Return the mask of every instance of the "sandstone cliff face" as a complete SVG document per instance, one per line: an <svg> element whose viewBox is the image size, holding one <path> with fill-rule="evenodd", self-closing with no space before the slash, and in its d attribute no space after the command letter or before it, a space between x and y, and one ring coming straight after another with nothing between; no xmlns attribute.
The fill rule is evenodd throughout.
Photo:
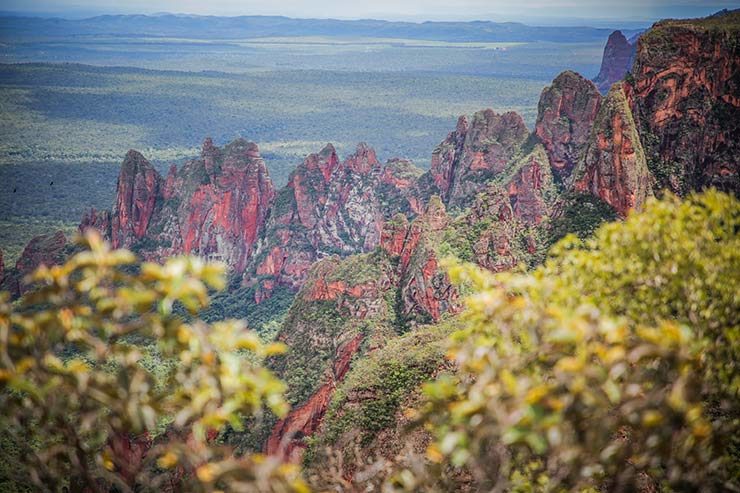
<svg viewBox="0 0 740 493"><path fill-rule="evenodd" d="M650 167L660 189L667 188L679 194L712 186L740 194L740 111L740 82L737 75L740 70L740 12L735 11L724 15L698 20L660 22L640 38L632 76L625 88L638 124Z"/></svg>
<svg viewBox="0 0 740 493"><path fill-rule="evenodd" d="M389 224L383 236L387 243L382 244L381 248L397 259L398 298L400 302L398 315L404 326L421 323L438 321L443 313L459 311L460 307L457 290L452 286L446 273L439 268L439 258L437 252L437 244L450 221L440 197L433 196L423 214L409 224L405 218L398 218Z"/></svg>
<svg viewBox="0 0 740 493"><path fill-rule="evenodd" d="M166 193L174 195L170 201L179 199L180 203L177 209L183 252L222 260L236 272L243 272L251 255L254 246L259 238L275 195L275 191L257 145L240 138L221 149L215 147L208 138L203 146L201 158L185 164L181 172L167 181L172 183Z"/></svg>
<svg viewBox="0 0 740 493"><path fill-rule="evenodd" d="M419 193L423 200L433 195L439 195L447 206L461 208L469 205L485 183L503 171L520 146L527 138L529 133L520 115L514 112L508 112L500 115L489 109L474 114L470 121L464 116L459 118L456 130L450 134L434 151L430 171L419 180Z"/></svg>
<svg viewBox="0 0 740 493"><path fill-rule="evenodd" d="M259 278L258 298L266 299L275 286L282 285L297 290L302 284L311 265L317 260L335 254L343 256L370 251L378 245L383 223L389 210L396 206L411 210L411 187L420 172L410 162L391 160L385 167L379 162L374 151L365 144L359 144L355 152L341 163L333 146L329 144L319 153L309 155L290 176L288 186L279 192L268 223L265 236L258 248L250 269L245 277L245 283L255 282L255 277Z"/></svg>
<svg viewBox="0 0 740 493"><path fill-rule="evenodd" d="M648 169L640 138L621 82L613 86L604 101L594 126L581 166L574 174L575 179L574 187L577 191L588 192L604 201L623 217L631 210L640 209L648 197L652 195L652 178Z"/></svg>
<svg viewBox="0 0 740 493"><path fill-rule="evenodd" d="M91 211L83 217L80 230L94 227L110 237L114 247L133 248L146 259L159 261L169 256L182 253L193 254L225 262L234 272L243 272L263 229L275 195L275 191L256 144L239 139L221 148L215 147L210 139L205 140L200 158L185 163L179 171L173 166L165 180L142 155L135 151L130 151L124 160L118 182L116 204L112 213Z"/></svg>
<svg viewBox="0 0 740 493"><path fill-rule="evenodd" d="M159 174L145 158L138 151L130 150L124 159L118 179L117 196L112 216L112 231L111 240L114 248L129 248L138 240L142 239L145 234L159 197L162 179Z"/></svg>
<svg viewBox="0 0 740 493"><path fill-rule="evenodd" d="M594 78L594 82L602 93L607 93L614 83L622 80L629 71L632 66L635 57L636 45L629 42L621 31L614 31L609 37L603 53L602 62L599 74Z"/></svg>
<svg viewBox="0 0 740 493"><path fill-rule="evenodd" d="M578 74L570 71L565 71L556 78L551 85L544 89L539 100L535 133L545 147L553 173L558 181L565 182L581 157L600 107L602 98L594 84Z"/></svg>

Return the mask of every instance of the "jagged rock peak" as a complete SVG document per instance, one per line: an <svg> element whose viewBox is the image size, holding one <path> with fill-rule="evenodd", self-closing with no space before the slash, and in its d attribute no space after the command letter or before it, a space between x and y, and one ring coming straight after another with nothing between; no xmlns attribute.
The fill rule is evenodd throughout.
<svg viewBox="0 0 740 493"><path fill-rule="evenodd" d="M617 30L610 35L605 46L600 71L594 81L602 93L606 93L614 83L622 80L631 68L635 55L636 47L630 43L621 31Z"/></svg>
<svg viewBox="0 0 740 493"><path fill-rule="evenodd" d="M361 142L357 146L355 153L345 158L344 167L353 172L361 174L366 174L373 170L379 169L381 165L377 158L375 151L365 143Z"/></svg>
<svg viewBox="0 0 740 493"><path fill-rule="evenodd" d="M433 152L430 172L419 181L419 196L423 201L434 194L438 194L444 203L450 206L463 207L471 202L484 183L502 172L521 145L528 138L529 132L521 116L513 111L499 114L491 109L476 112L470 120L463 117L459 119L456 128Z"/></svg>
<svg viewBox="0 0 740 493"><path fill-rule="evenodd" d="M469 126L468 121L468 119L466 115L461 115L458 119L456 126L456 132L461 135L465 134L468 130Z"/></svg>
<svg viewBox="0 0 740 493"><path fill-rule="evenodd" d="M550 86L543 89L538 106L538 115L535 128L535 133L545 147L555 178L562 182L568 178L580 158L601 104L602 97L594 84L580 75L572 71L564 71L555 78Z"/></svg>
<svg viewBox="0 0 740 493"><path fill-rule="evenodd" d="M339 164L339 160L334 146L330 142L318 153L309 154L305 159L302 166L309 171L319 170L325 182L329 181L332 174ZM293 172L295 176L300 168Z"/></svg>
<svg viewBox="0 0 740 493"><path fill-rule="evenodd" d="M631 110L622 83L616 83L612 87L603 102L595 123L582 163L574 174L576 191L591 193L613 207L617 213L624 218L630 210L641 209L645 201L652 193L652 177L647 167L645 155Z"/></svg>
<svg viewBox="0 0 740 493"><path fill-rule="evenodd" d="M112 241L114 248L130 247L137 240L143 238L155 207L160 191L162 179L160 175L142 154L134 150L130 150L124 159L118 179L117 198L112 219Z"/></svg>
<svg viewBox="0 0 740 493"><path fill-rule="evenodd" d="M249 160L254 159L261 159L259 148L257 144L241 137L234 140L225 146L223 150L227 156L238 157L243 156Z"/></svg>

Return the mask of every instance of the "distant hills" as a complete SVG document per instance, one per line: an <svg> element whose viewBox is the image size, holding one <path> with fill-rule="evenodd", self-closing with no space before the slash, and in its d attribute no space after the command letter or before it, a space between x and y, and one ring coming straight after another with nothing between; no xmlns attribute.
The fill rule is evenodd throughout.
<svg viewBox="0 0 740 493"><path fill-rule="evenodd" d="M76 20L53 18L0 16L0 39L11 40L100 35L128 36L177 37L204 39L227 39L286 36L376 37L414 39L454 42L480 41L495 42L584 42L605 40L613 30L604 28L580 27L533 26L513 22L499 23L487 21L457 22L427 22L419 23L372 20L301 19L275 16L247 16L231 17L158 14L154 15L105 15Z"/></svg>

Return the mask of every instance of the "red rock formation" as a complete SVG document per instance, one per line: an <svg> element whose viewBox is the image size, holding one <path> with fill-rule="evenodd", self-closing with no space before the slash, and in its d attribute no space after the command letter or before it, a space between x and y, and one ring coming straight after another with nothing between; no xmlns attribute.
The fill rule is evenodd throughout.
<svg viewBox="0 0 740 493"><path fill-rule="evenodd" d="M466 117L460 117L456 129L434 150L430 171L420 179L418 193L424 200L437 193L448 206L462 207L469 204L489 180L502 172L521 145L527 138L529 133L520 115L511 111L500 115L488 109L474 114L470 124Z"/></svg>
<svg viewBox="0 0 740 493"><path fill-rule="evenodd" d="M575 190L583 192L588 192L599 198L611 206L624 218L630 210L640 209L645 201L652 193L652 178L648 170L644 153L631 111L621 84L615 84L605 98L595 124L589 145L586 151L583 163L576 173Z"/></svg>
<svg viewBox="0 0 740 493"><path fill-rule="evenodd" d="M414 192L418 180L425 172L417 167L410 161L402 159L391 159L385 165L381 174L378 190L383 214L387 218L397 213L407 213L415 215L419 214L423 211L423 207Z"/></svg>
<svg viewBox="0 0 740 493"><path fill-rule="evenodd" d="M542 152L535 151L525 157L518 170L506 186L514 217L521 219L527 223L538 224L551 213L548 195L553 195L552 176L549 169L549 163L546 155Z"/></svg>
<svg viewBox="0 0 740 493"><path fill-rule="evenodd" d="M210 139L205 140L200 158L184 164L180 170L172 166L165 181L140 153L130 151L123 164L119 178L116 204L112 215L91 211L83 219L80 229L94 227L105 233L110 224L110 235L114 247L133 248L146 259L160 261L169 256L182 253L194 254L224 262L236 272L243 272L262 233L275 193L265 165L255 144L239 139L222 148L215 147Z"/></svg>
<svg viewBox="0 0 740 493"><path fill-rule="evenodd" d="M386 251L392 256L396 257L400 256L403 251L409 227L409 223L407 218L404 214L398 213L392 220L385 223L381 236L380 247Z"/></svg>
<svg viewBox="0 0 740 493"><path fill-rule="evenodd" d="M592 126L601 104L601 96L593 83L574 72L565 71L556 78L551 85L544 89L540 98L535 133L546 149L554 175L561 182L566 181L579 160L588 141Z"/></svg>
<svg viewBox="0 0 740 493"><path fill-rule="evenodd" d="M270 296L270 290L277 285L287 286L296 290L302 285L312 264L317 260L332 254L344 256L372 250L379 244L384 217L393 205L401 204L410 191L413 176L418 176L411 163L394 161L383 167L379 162L374 151L362 142L353 154L340 163L333 146L329 144L319 153L310 155L292 173L287 187L281 191L272 210L264 241L260 244L250 268L244 278L248 285L256 275L261 277L257 291L262 301Z"/></svg>
<svg viewBox="0 0 740 493"><path fill-rule="evenodd" d="M740 86L737 75L740 71L740 10L702 20L670 21L659 22L640 38L634 67L625 89L640 129L640 136L659 189L666 188L680 194L713 186L740 194L740 118Z"/></svg>
<svg viewBox="0 0 740 493"><path fill-rule="evenodd" d="M436 321L446 312L456 312L459 308L457 290L452 286L446 273L439 269L436 248L440 237L450 221L446 213L444 205L438 197L434 196L430 200L427 210L404 229L407 221L397 218L386 226L384 235L385 241L381 245L389 254L399 257L397 269L398 288L402 302L402 316L405 322L414 324L419 322Z"/></svg>
<svg viewBox="0 0 740 493"><path fill-rule="evenodd" d="M263 160L256 144L239 139L221 149L216 148L208 138L204 144L201 159L185 164L181 176L173 180L176 196L183 188L194 187L192 193L181 197L179 212L182 218L179 227L182 237L182 248L185 253L193 253L221 260L240 273L244 271L255 244L259 238L275 195L275 191ZM210 179L194 183L202 169Z"/></svg>
<svg viewBox="0 0 740 493"><path fill-rule="evenodd" d="M116 204L112 215L111 228L112 243L114 248L125 248L130 247L138 240L144 237L160 193L161 177L146 159L138 151L130 150L124 160L119 176Z"/></svg>
<svg viewBox="0 0 740 493"><path fill-rule="evenodd" d="M169 169L163 190L163 197L166 201L170 199L176 195L176 191L175 186L177 178L177 173L178 171L176 165L172 164Z"/></svg>
<svg viewBox="0 0 740 493"><path fill-rule="evenodd" d="M609 37L605 46L600 71L594 81L598 88L603 93L607 93L613 84L622 80L629 71L634 60L636 50L636 46L630 43L622 33L621 31L614 31Z"/></svg>

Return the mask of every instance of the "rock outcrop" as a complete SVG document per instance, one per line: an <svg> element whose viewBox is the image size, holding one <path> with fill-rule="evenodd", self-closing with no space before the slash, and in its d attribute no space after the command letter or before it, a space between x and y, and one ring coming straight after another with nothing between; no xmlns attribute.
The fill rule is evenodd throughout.
<svg viewBox="0 0 740 493"><path fill-rule="evenodd" d="M144 237L160 196L160 189L162 180L159 174L149 162L138 152L130 149L123 162L118 179L116 203L112 215L111 241L114 248L129 248L137 241Z"/></svg>
<svg viewBox="0 0 740 493"><path fill-rule="evenodd" d="M98 211L94 208L92 208L83 215L80 225L78 227L78 231L83 234L87 229L94 229L100 232L104 238L111 238L111 212L107 210Z"/></svg>
<svg viewBox="0 0 740 493"><path fill-rule="evenodd" d="M343 256L370 251L378 245L382 226L390 211L397 207L403 210L412 210L416 206L411 193L411 188L420 171L407 161L391 160L384 166L379 162L373 149L362 143L341 163L333 146L329 144L318 153L309 155L290 176L288 186L279 192L266 228L266 235L257 250L250 269L245 276L245 283L258 282L257 295L261 300L267 298L274 287L281 285L297 290L305 280L308 270L315 261L335 254Z"/></svg>
<svg viewBox="0 0 740 493"><path fill-rule="evenodd" d="M188 161L179 170L173 166L165 180L139 152L130 151L125 159L119 176L116 203L112 213L92 210L83 217L80 230L93 227L109 236L114 247L133 248L146 259L158 261L175 254L186 253L224 262L234 271L240 273L244 271L262 232L275 195L275 191L257 145L240 138L222 148L215 147L210 139L206 139L199 159Z"/></svg>
<svg viewBox="0 0 740 493"><path fill-rule="evenodd" d="M382 249L397 258L397 268L398 298L400 302L397 315L404 326L438 321L443 313L459 311L460 307L457 290L452 286L446 273L440 269L437 248L450 219L440 198L434 195L430 200L426 210L410 224L404 219L398 218L390 223L382 237L388 242L381 245Z"/></svg>
<svg viewBox="0 0 740 493"><path fill-rule="evenodd" d="M594 78L594 82L598 88L602 93L608 92L612 85L616 82L621 81L630 70L634 61L636 49L636 45L631 43L623 34L622 32L617 30L610 35L607 41L602 58L602 62L599 74Z"/></svg>
<svg viewBox="0 0 740 493"><path fill-rule="evenodd" d="M256 144L239 139L221 149L214 146L209 138L203 146L201 159L188 162L177 175L168 177L167 195L173 194L168 202L179 201L177 209L183 251L223 261L239 274L244 271L251 256L253 248L260 237L276 192Z"/></svg>
<svg viewBox="0 0 740 493"><path fill-rule="evenodd" d="M634 67L625 87L635 116L650 168L657 181L658 189L666 188L681 195L712 186L739 194L740 188L740 110L740 9L704 19L695 20L659 22L640 38Z"/></svg>
<svg viewBox="0 0 740 493"><path fill-rule="evenodd" d="M623 217L631 210L640 209L646 200L652 193L652 180L635 122L622 83L614 85L604 100L597 118L581 165L574 174L574 187L577 191L588 192L604 201Z"/></svg>
<svg viewBox="0 0 740 493"><path fill-rule="evenodd" d="M64 250L67 245L67 241L66 237L62 231L56 231L55 233L34 237L26 246L16 263L16 270L22 277L30 274L35 270L42 265L51 266L60 264L64 259Z"/></svg>
<svg viewBox="0 0 740 493"><path fill-rule="evenodd" d="M575 72L565 71L556 77L551 85L544 89L539 100L535 133L545 147L553 173L558 181L565 182L580 159L591 132L592 127L601 105L601 96L594 84Z"/></svg>
<svg viewBox="0 0 740 493"><path fill-rule="evenodd" d="M31 239L24 249L13 268L5 268L1 251L0 254L0 290L9 292L12 299L19 297L29 291L32 287L26 278L42 265L49 267L63 263L68 255L68 243L66 237L61 230L54 233L37 236Z"/></svg>
<svg viewBox="0 0 740 493"><path fill-rule="evenodd" d="M438 194L447 207L462 208L470 204L485 183L502 172L529 135L528 131L521 116L513 111L500 115L492 110L488 109L474 114L470 121L464 116L459 118L456 129L433 151L431 169L419 179L418 192L423 200Z"/></svg>

